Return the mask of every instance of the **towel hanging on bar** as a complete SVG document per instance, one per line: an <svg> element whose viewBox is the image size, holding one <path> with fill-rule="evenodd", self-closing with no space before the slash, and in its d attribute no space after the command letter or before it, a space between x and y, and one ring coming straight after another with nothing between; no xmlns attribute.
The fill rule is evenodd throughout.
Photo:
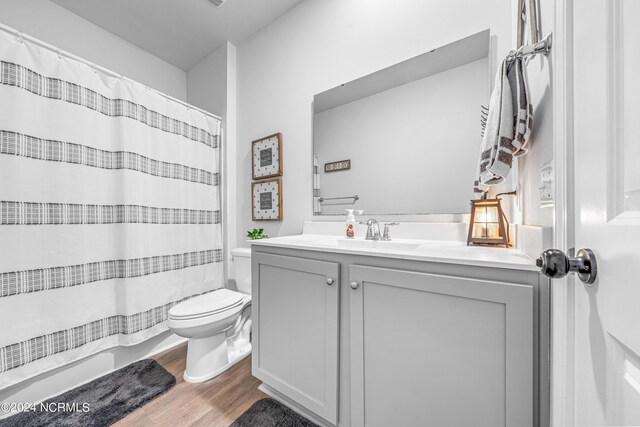
<svg viewBox="0 0 640 427"><path fill-rule="evenodd" d="M533 122L533 109L530 103L529 92L526 70L522 57L513 57L509 55L501 64L497 72L488 112L483 136L481 154L479 164L478 179L475 184L476 192L487 191L489 186L503 182L512 169L513 157L518 157L526 154L528 150L526 146L530 135Z"/></svg>
<svg viewBox="0 0 640 427"><path fill-rule="evenodd" d="M514 62L511 68L506 74L509 78L512 95L513 111L515 118L515 135L513 143L515 148L514 157L519 157L527 154L528 150L526 146L531 133L533 122L533 107L530 101L530 96L527 69L524 58L517 58Z"/></svg>

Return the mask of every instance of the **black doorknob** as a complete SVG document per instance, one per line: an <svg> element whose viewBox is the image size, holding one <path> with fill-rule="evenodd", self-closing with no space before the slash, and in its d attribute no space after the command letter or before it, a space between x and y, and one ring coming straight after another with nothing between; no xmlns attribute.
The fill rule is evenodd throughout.
<svg viewBox="0 0 640 427"><path fill-rule="evenodd" d="M582 282L590 285L595 282L597 274L597 265L595 255L591 249L581 249L577 252L575 257L568 257L563 251L556 249L546 249L536 261L536 264L544 275L555 279L564 277L570 273L576 273Z"/></svg>

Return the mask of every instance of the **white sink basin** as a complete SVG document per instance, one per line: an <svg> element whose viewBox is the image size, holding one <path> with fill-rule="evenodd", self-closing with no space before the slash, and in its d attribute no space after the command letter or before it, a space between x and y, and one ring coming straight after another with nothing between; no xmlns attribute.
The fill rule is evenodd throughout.
<svg viewBox="0 0 640 427"><path fill-rule="evenodd" d="M410 251L418 248L423 244L412 242L386 241L377 241L357 239L348 239L344 238L342 239L334 239L320 242L321 245L340 246L347 248L360 249L371 249L393 251Z"/></svg>

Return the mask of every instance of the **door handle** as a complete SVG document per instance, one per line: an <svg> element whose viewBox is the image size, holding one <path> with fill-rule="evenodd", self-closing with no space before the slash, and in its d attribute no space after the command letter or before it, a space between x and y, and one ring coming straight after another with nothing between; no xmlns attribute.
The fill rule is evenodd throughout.
<svg viewBox="0 0 640 427"><path fill-rule="evenodd" d="M356 290L358 288L359 284L357 281L353 281L352 283L351 281L350 287L354 290Z"/></svg>
<svg viewBox="0 0 640 427"><path fill-rule="evenodd" d="M594 252L590 249L579 249L575 257L569 257L563 251L556 249L546 249L536 261L536 265L540 268L542 273L546 276L555 279L564 277L570 273L576 273L581 281L591 286L595 282L597 275L597 264Z"/></svg>

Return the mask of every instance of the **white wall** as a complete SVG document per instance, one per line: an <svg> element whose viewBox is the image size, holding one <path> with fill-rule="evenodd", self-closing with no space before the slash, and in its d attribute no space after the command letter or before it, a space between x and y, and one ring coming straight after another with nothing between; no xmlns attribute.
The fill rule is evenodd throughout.
<svg viewBox="0 0 640 427"><path fill-rule="evenodd" d="M227 103L226 114L223 121L224 139L227 145L224 150L226 159L225 168L225 175L226 183L223 181L225 192L225 216L223 216L223 227L225 231L227 255L226 262L228 267L233 261L229 251L240 245L237 243L245 240L244 234L239 236L236 234L237 224L237 168L238 166L237 155L237 47L228 42L227 51Z"/></svg>
<svg viewBox="0 0 640 427"><path fill-rule="evenodd" d="M226 41L187 72L187 102L223 118L223 167L224 173L221 183L223 187L223 204L225 208L223 212L224 242L226 251L225 264L225 277L227 279L232 257L230 251L237 246L236 239L236 150L236 46Z"/></svg>
<svg viewBox="0 0 640 427"><path fill-rule="evenodd" d="M313 124L314 150L319 159L321 191L323 197L342 197L357 194L360 198L355 206L367 214L468 213L478 161L478 149L481 138L479 124L480 105L487 105L489 99L488 58L467 64L315 114ZM324 173L324 163L348 159L352 162L351 170ZM332 205L327 202L322 205L323 214L345 214L345 208L353 208L344 204Z"/></svg>
<svg viewBox="0 0 640 427"><path fill-rule="evenodd" d="M221 117L225 116L227 103L227 82L228 74L227 65L228 43L224 43L217 48L197 64L187 71L187 99L189 103L195 106L206 110Z"/></svg>
<svg viewBox="0 0 640 427"><path fill-rule="evenodd" d="M244 235L246 229L259 225L272 235L300 234L303 221L312 219L312 101L315 94L487 28L493 30L492 49L499 55L506 55L512 45L512 0L467 0L452 2L440 0L405 0L391 3L379 0L307 0L238 46L238 235ZM253 224L251 220L250 185L251 170L250 157L251 141L279 131L283 133L284 174L283 181L284 220L280 222L264 222Z"/></svg>
<svg viewBox="0 0 640 427"><path fill-rule="evenodd" d="M186 73L174 66L154 56L55 4L47 0L0 0L0 22L61 49L116 72L150 87L179 99L186 100Z"/></svg>

